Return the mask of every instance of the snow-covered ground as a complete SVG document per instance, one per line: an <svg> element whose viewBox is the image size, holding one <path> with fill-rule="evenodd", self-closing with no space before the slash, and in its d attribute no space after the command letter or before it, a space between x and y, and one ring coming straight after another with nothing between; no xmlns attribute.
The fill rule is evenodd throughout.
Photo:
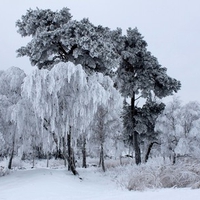
<svg viewBox="0 0 200 200"><path fill-rule="evenodd" d="M36 168L37 169L19 170L15 171L8 175L0 177L0 200L152 200L189 200L193 199L198 200L200 197L200 190L198 189L194 190L190 189L169 189L149 190L141 192L137 191L129 191L118 186L110 177L105 175L94 168L84 169L78 169L79 172L82 178L82 180L77 177L73 175L65 169L58 169Z"/></svg>

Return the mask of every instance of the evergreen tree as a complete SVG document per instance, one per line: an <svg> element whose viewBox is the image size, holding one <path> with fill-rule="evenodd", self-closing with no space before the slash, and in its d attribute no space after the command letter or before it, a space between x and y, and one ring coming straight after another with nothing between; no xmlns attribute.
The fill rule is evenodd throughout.
<svg viewBox="0 0 200 200"><path fill-rule="evenodd" d="M152 94L159 98L162 98L171 95L179 90L181 85L179 81L168 76L167 73L167 69L163 67L159 64L157 60L147 49L147 44L146 42L136 28L134 29L128 29L126 36L120 37L124 44L117 47L117 51L120 55L121 59L120 65L117 71L116 87L118 87L122 95L126 98L130 98L130 106L126 106L125 110L128 111L124 114L124 118L125 128L133 140L133 144L135 152L135 156L136 164L139 164L141 161L141 154L139 140L140 142L140 132L142 132L138 130L138 118L143 121L146 120L146 114L139 117L138 106L137 108L136 103L137 99L141 97L147 100L152 96ZM147 107L147 103L145 106Z"/></svg>

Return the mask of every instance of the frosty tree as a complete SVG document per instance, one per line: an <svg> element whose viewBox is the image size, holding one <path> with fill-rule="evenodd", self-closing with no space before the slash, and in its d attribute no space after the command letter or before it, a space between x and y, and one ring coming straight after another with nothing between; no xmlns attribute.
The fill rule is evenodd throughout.
<svg viewBox="0 0 200 200"><path fill-rule="evenodd" d="M3 148L4 152L0 152L5 156L9 156L9 160L8 167L10 170L12 166L12 161L14 154L18 149L19 148L21 132L18 132L17 128L16 117L16 109L18 105L18 104L21 100L21 88L25 74L21 69L14 67L13 67L1 73L0 78L0 131L3 138L4 144Z"/></svg>
<svg viewBox="0 0 200 200"><path fill-rule="evenodd" d="M124 119L129 121L131 123L130 126L125 126L125 129L129 132L130 138L134 139L133 140L133 144L135 153L136 164L139 164L141 161L141 154L139 142L140 133L142 133L142 130L137 128L138 126L137 120L138 116L136 101L141 97L145 99L149 99L153 95L158 98L162 98L172 94L180 89L180 82L172 78L167 75L167 69L163 67L159 64L157 60L147 49L147 44L141 35L136 28L127 30L127 35L121 38L123 45L119 45L119 47L117 50L121 57L121 61L120 66L117 71L117 86L120 90L121 94L126 98L130 98L131 103L128 111L129 111ZM145 120L145 116L144 118L139 120ZM151 115L151 113L148 114Z"/></svg>
<svg viewBox="0 0 200 200"><path fill-rule="evenodd" d="M161 150L162 156L171 158L173 164L175 164L178 157L184 157L189 156L193 158L199 158L200 147L199 144L199 136L198 131L200 123L200 104L197 102L190 102L182 106L180 99L175 96L172 101L167 104L165 109L163 113L159 117L156 124L156 129L163 134L160 135L161 146Z"/></svg>
<svg viewBox="0 0 200 200"><path fill-rule="evenodd" d="M99 106L102 105L107 109L111 109L115 106L119 109L120 99L120 94L116 89L112 87L113 83L110 77L104 77L101 73L93 74L88 77L80 65L76 66L73 63L69 62L67 63L60 63L50 70L34 70L30 75L25 78L23 88L23 98L28 100L31 104L35 114L35 122L33 126L37 130L35 136L38 131L40 136L35 138L40 138L42 142L42 147L45 153L52 152L52 140L53 142L53 149L60 150L65 161L68 161L68 168L75 174L77 174L74 164L74 155L77 140L82 137L84 141L83 152L83 157L85 160L86 152L86 138L90 138L92 134L89 127L94 120L94 116L97 111ZM109 110L109 115L110 120L113 118L120 118L113 113L117 113L114 108L113 111ZM18 119L19 127L23 127L23 121ZM113 104L113 99L119 100L119 103ZM23 115L22 120L27 115ZM112 129L109 125L111 131L116 129ZM118 122L116 126L120 126ZM111 127L115 127L113 123ZM40 145L37 142L36 145Z"/></svg>
<svg viewBox="0 0 200 200"><path fill-rule="evenodd" d="M68 8L63 8L62 10L54 12L50 10L43 10L39 9L33 10L31 9L16 22L16 26L18 27L18 32L22 37L31 36L32 40L24 47L17 50L18 56L28 56L32 65L36 65L40 69L45 68L50 69L57 63L62 61L63 62L71 61L75 64L81 64L86 72L89 73L95 71L107 73L116 65L114 61L116 57L114 46L111 41L111 31L107 28L100 26L94 26L87 18L80 21L72 20Z"/></svg>

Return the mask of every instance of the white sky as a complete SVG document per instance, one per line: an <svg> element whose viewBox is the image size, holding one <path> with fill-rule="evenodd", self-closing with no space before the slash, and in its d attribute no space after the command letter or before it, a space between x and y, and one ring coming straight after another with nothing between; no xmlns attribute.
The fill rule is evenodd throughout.
<svg viewBox="0 0 200 200"><path fill-rule="evenodd" d="M53 0L0 0L0 17L1 21L0 42L0 69L4 70L12 66L20 67L28 73L35 68L30 65L28 58L16 58L16 49L26 44L30 40L20 36L16 31L15 22L25 14L27 9L31 8L35 9L36 7L45 9L49 8L53 10L59 10L64 7L68 7L74 19L80 20L85 17L89 18L93 24L107 26L112 29L119 27L125 31L128 27L137 27L139 31L144 37L148 44L148 48L158 59L161 65L168 69L168 75L180 80L182 84L182 88L178 95L185 102L196 100L200 102L200 91L199 93L200 78L200 0L194 0L121 0Z"/></svg>

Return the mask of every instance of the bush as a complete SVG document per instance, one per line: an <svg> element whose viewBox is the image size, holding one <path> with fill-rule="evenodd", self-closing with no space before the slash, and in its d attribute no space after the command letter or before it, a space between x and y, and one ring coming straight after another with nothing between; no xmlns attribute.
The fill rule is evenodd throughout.
<svg viewBox="0 0 200 200"><path fill-rule="evenodd" d="M190 163L185 162L181 162L174 165L164 162L151 162L137 166L136 165L132 165L116 167L115 169L111 169L107 172L121 186L126 188L129 190L137 190L142 191L146 189L165 188L171 188L175 187L182 188L187 187L196 188L200 188L200 163L194 161Z"/></svg>
<svg viewBox="0 0 200 200"><path fill-rule="evenodd" d="M2 159L4 160L0 161L0 177L3 176L4 176L8 174L9 174L9 168L8 170L7 165L8 167L7 162L8 164L7 159Z"/></svg>

